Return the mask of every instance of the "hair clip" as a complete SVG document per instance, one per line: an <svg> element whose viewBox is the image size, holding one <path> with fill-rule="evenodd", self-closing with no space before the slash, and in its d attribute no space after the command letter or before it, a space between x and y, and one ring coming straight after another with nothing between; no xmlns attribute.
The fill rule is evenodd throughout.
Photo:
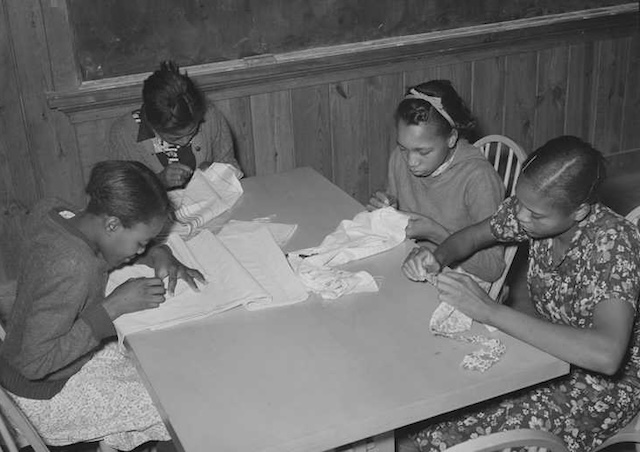
<svg viewBox="0 0 640 452"><path fill-rule="evenodd" d="M420 92L413 88L409 92L405 97L405 99L419 99L427 101L431 105L443 116L452 127L456 127L455 123L448 113L445 110L442 104L442 100L440 97L430 96Z"/></svg>

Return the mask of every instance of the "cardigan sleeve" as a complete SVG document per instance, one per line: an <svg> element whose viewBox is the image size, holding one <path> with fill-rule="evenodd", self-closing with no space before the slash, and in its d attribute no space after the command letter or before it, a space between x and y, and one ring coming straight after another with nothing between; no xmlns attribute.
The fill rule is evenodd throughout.
<svg viewBox="0 0 640 452"><path fill-rule="evenodd" d="M103 291L95 291L96 286L104 285L100 280L102 274L95 274L94 268L85 261L71 254L67 256L59 256L54 265L49 262L51 253L33 253L26 263L19 285L16 302L12 319L16 323L10 326L12 330L20 330L21 341L19 351L14 357L12 364L27 378L35 380L43 378L55 372L68 370L70 374L77 372L74 362L93 351L102 340L115 334L115 329L111 320L102 306Z"/></svg>

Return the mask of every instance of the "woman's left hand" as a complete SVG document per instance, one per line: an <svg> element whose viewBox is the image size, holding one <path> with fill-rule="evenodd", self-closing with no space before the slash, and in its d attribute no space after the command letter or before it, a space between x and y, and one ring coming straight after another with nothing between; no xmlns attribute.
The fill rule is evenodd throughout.
<svg viewBox="0 0 640 452"><path fill-rule="evenodd" d="M468 275L453 271L446 271L439 274L437 280L437 286L439 293L439 299L446 302L473 319L483 323L491 323L492 311L497 305L489 297L487 293Z"/></svg>
<svg viewBox="0 0 640 452"><path fill-rule="evenodd" d="M195 269L189 268L182 264L173 254L167 245L158 245L148 250L149 264L154 270L156 277L163 279L168 277L167 292L173 296L178 279L183 279L194 291L199 291L196 281L202 284L207 283L201 272Z"/></svg>

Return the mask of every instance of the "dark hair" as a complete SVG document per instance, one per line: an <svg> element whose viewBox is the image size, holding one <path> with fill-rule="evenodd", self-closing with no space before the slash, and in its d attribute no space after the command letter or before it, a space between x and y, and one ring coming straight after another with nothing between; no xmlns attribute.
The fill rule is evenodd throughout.
<svg viewBox="0 0 640 452"><path fill-rule="evenodd" d="M583 203L594 204L598 199L599 188L606 177L606 162L602 154L586 142L575 136L560 136L549 141L532 153L523 163L522 174L557 205L567 210L575 209Z"/></svg>
<svg viewBox="0 0 640 452"><path fill-rule="evenodd" d="M444 110L451 117L460 136L469 139L473 138L476 122L470 111L449 80L432 80L407 89L406 95L410 95L411 89L427 95L440 98ZM408 124L413 125L428 123L436 125L439 134L445 136L449 135L454 127L426 100L417 98L406 98L398 105L395 116L396 121L402 120Z"/></svg>
<svg viewBox="0 0 640 452"><path fill-rule="evenodd" d="M118 217L124 227L129 228L138 223L148 223L156 218L169 217L172 211L171 205L166 190L156 174L140 162L111 160L97 163L92 169L86 191L90 198L86 211L95 215L106 215Z"/></svg>
<svg viewBox="0 0 640 452"><path fill-rule="evenodd" d="M146 119L153 128L161 132L174 133L201 122L206 111L206 103L203 96L186 73L181 74L178 65L170 60L160 63L160 69L156 71L144 81L143 90L143 108Z"/></svg>

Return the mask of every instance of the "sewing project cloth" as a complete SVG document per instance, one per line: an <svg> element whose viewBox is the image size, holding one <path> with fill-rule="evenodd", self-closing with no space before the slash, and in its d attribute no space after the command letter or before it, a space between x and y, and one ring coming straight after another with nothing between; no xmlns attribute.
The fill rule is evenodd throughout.
<svg viewBox="0 0 640 452"><path fill-rule="evenodd" d="M157 308L122 315L114 322L121 341L128 334L147 329L163 328L224 311L243 305L251 310L294 303L306 299L308 294L287 264L284 256L266 229L261 229L254 233L238 238L224 238L230 249L207 229L185 243L177 234L170 235L167 242L176 257L187 266L198 269L206 278L207 284L201 286L199 292L195 292L183 281L178 281L174 296L167 296L166 301ZM153 277L153 270L144 265L132 265L112 272L107 287L107 294L131 277Z"/></svg>
<svg viewBox="0 0 640 452"><path fill-rule="evenodd" d="M206 224L231 208L237 201L243 192L239 179L243 174L233 165L215 162L204 171L196 168L187 186L183 189L169 191L168 194L176 209L175 214L177 224L171 230L183 235L192 235Z"/></svg>
<svg viewBox="0 0 640 452"><path fill-rule="evenodd" d="M388 250L403 242L407 236L405 230L408 223L409 216L391 207L386 207L370 212L362 212L356 215L353 220L343 220L334 232L327 236L318 247L310 248L294 252L300 256L306 256L310 263L320 266L325 265L331 267L341 265L354 260L365 258Z"/></svg>
<svg viewBox="0 0 640 452"><path fill-rule="evenodd" d="M406 237L405 230L409 217L391 207L387 207L370 212L362 212L356 215L353 220L343 220L335 231L326 237L318 247L309 248L289 253L288 259L291 266L307 288L325 299L335 299L347 294L363 292L378 292L378 286L373 277L365 271L351 272L340 270L334 267L386 251L402 243Z"/></svg>
<svg viewBox="0 0 640 452"><path fill-rule="evenodd" d="M246 309L253 310L276 306L282 306L297 303L308 299L308 291L299 279L295 275L267 227L261 226L253 230L237 231L232 227L223 229L217 236L225 246L257 282L270 296L270 300L257 300L246 305Z"/></svg>
<svg viewBox="0 0 640 452"><path fill-rule="evenodd" d="M228 235L235 235L245 233L251 233L261 228L265 228L270 232L278 246L283 247L291 238L297 229L297 224L287 224L271 222L269 218L263 219L256 219L249 221L229 220L217 235L220 237Z"/></svg>
<svg viewBox="0 0 640 452"><path fill-rule="evenodd" d="M473 370L484 372L497 362L504 355L506 348L499 339L486 337L481 335L469 335L461 334L471 329L473 319L462 313L446 302L441 302L432 315L430 322L430 329L433 334L453 339L457 341L480 345L480 349L474 351L468 354L463 358L462 367L469 370Z"/></svg>
<svg viewBox="0 0 640 452"><path fill-rule="evenodd" d="M318 266L295 254L288 255L289 263L300 279L309 290L319 295L324 299L333 300L347 294L369 292L377 292L379 289L377 284L372 275L365 271L351 272L325 266Z"/></svg>

